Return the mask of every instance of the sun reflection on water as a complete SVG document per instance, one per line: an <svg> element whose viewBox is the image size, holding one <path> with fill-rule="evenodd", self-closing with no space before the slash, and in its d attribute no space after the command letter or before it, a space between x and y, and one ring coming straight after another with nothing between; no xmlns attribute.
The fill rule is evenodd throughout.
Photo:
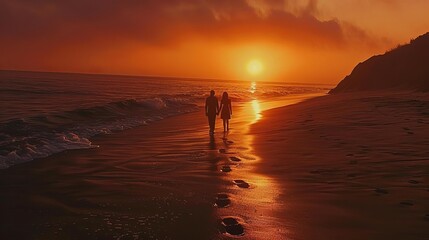
<svg viewBox="0 0 429 240"><path fill-rule="evenodd" d="M256 99L252 100L251 102L254 114L254 118L252 122L253 123L257 122L260 118L261 120L261 109L259 101Z"/></svg>
<svg viewBox="0 0 429 240"><path fill-rule="evenodd" d="M256 82L252 82L250 87L250 91L253 95L256 91Z"/></svg>

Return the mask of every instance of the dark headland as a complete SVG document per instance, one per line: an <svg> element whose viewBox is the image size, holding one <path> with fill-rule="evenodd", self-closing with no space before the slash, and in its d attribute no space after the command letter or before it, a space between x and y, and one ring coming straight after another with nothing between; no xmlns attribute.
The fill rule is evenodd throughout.
<svg viewBox="0 0 429 240"><path fill-rule="evenodd" d="M346 76L338 85L338 86L330 91L331 94L360 91L389 90L414 91L425 92L429 91L429 33L427 33L413 40L408 44L398 47L381 55L374 56L356 66L350 75Z"/></svg>

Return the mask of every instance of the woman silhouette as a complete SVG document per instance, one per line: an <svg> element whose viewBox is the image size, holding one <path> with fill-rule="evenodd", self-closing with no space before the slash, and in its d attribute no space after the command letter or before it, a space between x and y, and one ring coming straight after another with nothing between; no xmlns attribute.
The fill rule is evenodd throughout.
<svg viewBox="0 0 429 240"><path fill-rule="evenodd" d="M224 132L227 131L229 131L229 119L231 118L232 112L232 108L231 101L228 96L228 92L224 92L222 96L221 103L220 107L221 117L223 120Z"/></svg>

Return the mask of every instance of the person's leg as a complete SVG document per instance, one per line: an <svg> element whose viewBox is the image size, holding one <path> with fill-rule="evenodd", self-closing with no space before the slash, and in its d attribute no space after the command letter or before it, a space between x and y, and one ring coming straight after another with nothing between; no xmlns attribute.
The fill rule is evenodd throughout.
<svg viewBox="0 0 429 240"><path fill-rule="evenodd" d="M223 119L223 123L224 133L226 130L226 121L227 120Z"/></svg>
<svg viewBox="0 0 429 240"><path fill-rule="evenodd" d="M209 127L209 131L211 131L211 121L210 116L207 116L208 123Z"/></svg>
<svg viewBox="0 0 429 240"><path fill-rule="evenodd" d="M213 133L215 128L215 123L216 115L212 116L209 115L208 118L210 130L211 133Z"/></svg>
<svg viewBox="0 0 429 240"><path fill-rule="evenodd" d="M216 119L216 115L214 115L212 119L212 131L214 134L215 129Z"/></svg>
<svg viewBox="0 0 429 240"><path fill-rule="evenodd" d="M226 120L227 131L229 131L229 119Z"/></svg>

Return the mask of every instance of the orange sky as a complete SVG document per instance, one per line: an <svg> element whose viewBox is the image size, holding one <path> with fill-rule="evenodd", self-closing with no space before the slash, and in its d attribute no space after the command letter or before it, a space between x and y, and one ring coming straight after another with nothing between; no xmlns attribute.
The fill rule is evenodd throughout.
<svg viewBox="0 0 429 240"><path fill-rule="evenodd" d="M293 82L337 83L359 62L375 54L383 53L387 50L429 31L429 19L426 12L429 7L429 0L304 0L300 1L284 0L211 0L200 1L178 0L132 0L116 1L94 0L0 0L0 69L8 69L150 75L239 79L248 79ZM250 76L246 71L246 64L252 59L259 59L264 65L265 70L260 76Z"/></svg>

